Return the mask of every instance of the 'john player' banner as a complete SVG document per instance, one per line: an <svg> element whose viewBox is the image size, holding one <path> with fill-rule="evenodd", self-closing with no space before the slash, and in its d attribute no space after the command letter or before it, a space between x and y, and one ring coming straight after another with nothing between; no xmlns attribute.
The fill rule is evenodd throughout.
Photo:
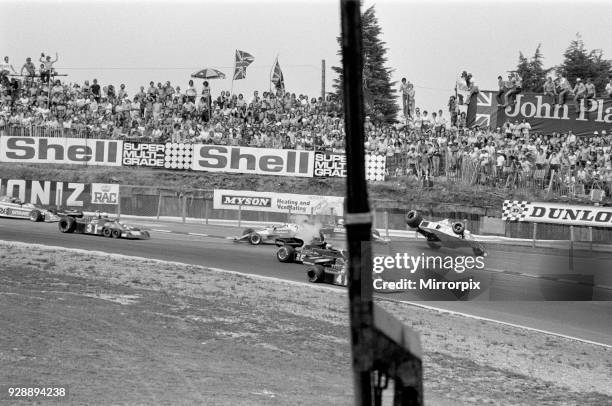
<svg viewBox="0 0 612 406"><path fill-rule="evenodd" d="M316 152L314 162L314 177L346 177L346 155L344 154L325 152ZM366 175L366 180L373 181L383 181L385 177L386 165L386 157L375 155L365 155Z"/></svg>
<svg viewBox="0 0 612 406"><path fill-rule="evenodd" d="M554 132L564 133L571 129L575 135L591 135L596 131L608 130L612 122L612 98L601 98L586 102L582 99L580 113L576 113L573 99L568 97L564 105L555 105L552 97L531 93L523 93L518 95L515 104L504 108L500 106L503 102L497 99L497 92L487 91L481 91L477 97L477 105L470 105L468 109L467 122L469 126L476 125L494 128L501 127L508 120L513 124L517 119L520 123L524 119L530 124L532 132L540 132L547 134Z"/></svg>
<svg viewBox="0 0 612 406"><path fill-rule="evenodd" d="M191 169L192 162L193 148L193 144L173 143L167 143L163 144L157 143L151 143L133 142L125 141L123 145L122 165L127 166L150 167L156 168L175 169L184 170Z"/></svg>
<svg viewBox="0 0 612 406"><path fill-rule="evenodd" d="M511 201L507 200L503 202L502 217L503 220L529 222L561 224L579 226L608 227L612 227L612 207L586 206L573 206L560 204L520 201Z"/></svg>

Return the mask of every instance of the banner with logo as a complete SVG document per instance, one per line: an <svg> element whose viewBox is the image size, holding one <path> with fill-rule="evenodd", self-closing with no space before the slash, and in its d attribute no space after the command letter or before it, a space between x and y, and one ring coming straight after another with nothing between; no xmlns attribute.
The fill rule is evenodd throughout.
<svg viewBox="0 0 612 406"><path fill-rule="evenodd" d="M333 209L334 214L342 216L344 208L343 205L344 201L344 197L293 194L266 192L247 191L225 190L215 189L213 193L213 209L220 209L240 210L258 211L281 212L287 213L311 215L309 214L322 214L329 215Z"/></svg>
<svg viewBox="0 0 612 406"><path fill-rule="evenodd" d="M326 152L315 152L314 157L314 169L313 173L315 177L346 177L346 154ZM382 181L385 179L386 167L386 157L375 155L365 155L366 176L366 180L373 181Z"/></svg>
<svg viewBox="0 0 612 406"><path fill-rule="evenodd" d="M1 136L0 141L0 162L69 164L99 166L121 166L122 141L116 140L97 140L72 138Z"/></svg>
<svg viewBox="0 0 612 406"><path fill-rule="evenodd" d="M91 186L91 204L96 204L119 205L119 184L105 184L93 183Z"/></svg>
<svg viewBox="0 0 612 406"><path fill-rule="evenodd" d="M52 206L75 207L82 208L90 203L103 204L118 204L112 202L114 196L119 196L119 185L113 184L87 184L75 182L44 181L15 179L0 179L0 196L5 195L18 198L24 203L30 203L39 206ZM94 201L95 191L100 193L98 198Z"/></svg>
<svg viewBox="0 0 612 406"><path fill-rule="evenodd" d="M572 98L568 97L564 105L555 105L552 97L533 93L522 93L517 96L515 104L505 107L501 107L503 100L497 100L497 92L489 91L480 91L477 97L477 106L468 119L468 126L475 125L490 127L502 127L507 120L511 122L526 120L531 126L531 132L540 132L547 134L554 132L564 133L570 130L575 134L581 136L591 135L596 131L609 130L612 123L612 98L601 98L589 101L581 100L580 113L575 113L575 106Z"/></svg>
<svg viewBox="0 0 612 406"><path fill-rule="evenodd" d="M193 162L192 169L197 171L252 174L298 177L313 177L314 151L287 150L233 146L223 146L200 144L195 144L193 151Z"/></svg>
<svg viewBox="0 0 612 406"><path fill-rule="evenodd" d="M528 222L560 224L579 226L606 227L612 227L612 207L566 205L562 204L507 200L503 202L502 215L502 220Z"/></svg>
<svg viewBox="0 0 612 406"><path fill-rule="evenodd" d="M125 166L133 166L184 170L191 169L192 163L193 145L181 143L152 143L123 141L122 164Z"/></svg>

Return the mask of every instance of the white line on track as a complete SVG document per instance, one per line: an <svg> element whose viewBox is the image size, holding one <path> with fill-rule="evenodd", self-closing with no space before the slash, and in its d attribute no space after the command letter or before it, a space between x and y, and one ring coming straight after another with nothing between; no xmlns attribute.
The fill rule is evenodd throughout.
<svg viewBox="0 0 612 406"><path fill-rule="evenodd" d="M191 235L204 237L208 237L209 236L208 234L196 233L195 233L190 232L186 234Z"/></svg>
<svg viewBox="0 0 612 406"><path fill-rule="evenodd" d="M293 281L274 277L252 274L219 268L209 267L184 263L176 261L170 261L118 254L101 251L89 250L47 245L0 240L0 242L9 246L28 247L35 247L43 249L51 249L69 251L84 254L90 254L135 260L148 260L158 263L193 266L197 266L217 272L244 276L256 279L283 283L298 286L308 287L314 289L338 292L343 292L344 288L334 286L316 285L306 282ZM451 315L465 317L477 320L489 322L539 333L598 346L612 350L612 345L597 342L576 337L530 327L498 320L445 309L410 301L381 298L383 300L406 304L425 309Z"/></svg>
<svg viewBox="0 0 612 406"><path fill-rule="evenodd" d="M160 232L167 233L171 233L173 232L169 230L157 229L152 229L151 231Z"/></svg>

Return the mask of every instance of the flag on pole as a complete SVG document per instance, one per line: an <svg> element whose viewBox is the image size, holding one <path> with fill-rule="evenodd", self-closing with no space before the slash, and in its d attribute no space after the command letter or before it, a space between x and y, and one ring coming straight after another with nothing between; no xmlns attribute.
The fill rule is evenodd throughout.
<svg viewBox="0 0 612 406"><path fill-rule="evenodd" d="M284 78L280 65L277 58L276 62L274 66L271 81L275 86L276 89L284 92L285 89Z"/></svg>
<svg viewBox="0 0 612 406"><path fill-rule="evenodd" d="M246 75L246 68L254 61L254 57L250 54L240 50L236 50L235 59L235 70L233 78L233 80L245 79Z"/></svg>

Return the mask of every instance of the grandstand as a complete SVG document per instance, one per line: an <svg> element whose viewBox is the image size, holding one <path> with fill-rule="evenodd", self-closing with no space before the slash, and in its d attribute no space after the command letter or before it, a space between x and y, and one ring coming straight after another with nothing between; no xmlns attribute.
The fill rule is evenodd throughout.
<svg viewBox="0 0 612 406"><path fill-rule="evenodd" d="M343 153L345 137L341 105L333 95L314 98L305 95L278 91L262 92L251 95L235 94L225 91L212 96L212 104L207 103L205 89L198 90L194 84L181 88L170 83L151 83L131 93L123 86L68 82L60 80L61 75L55 72L49 81L43 83L44 75L9 75L4 71L0 86L0 135L115 139L145 142L195 143L320 151ZM421 180L440 178L469 185L484 185L502 188L524 188L568 196L591 195L598 201L609 200L612 190L611 130L602 129L588 136L576 137L571 130L550 132L534 131L528 121L507 119L493 128L491 121L475 124L466 113L465 106L458 106L452 98L448 108L432 112L421 111L417 106L414 112L393 125L366 119L366 149L369 155L385 155L387 177L415 177Z"/></svg>

